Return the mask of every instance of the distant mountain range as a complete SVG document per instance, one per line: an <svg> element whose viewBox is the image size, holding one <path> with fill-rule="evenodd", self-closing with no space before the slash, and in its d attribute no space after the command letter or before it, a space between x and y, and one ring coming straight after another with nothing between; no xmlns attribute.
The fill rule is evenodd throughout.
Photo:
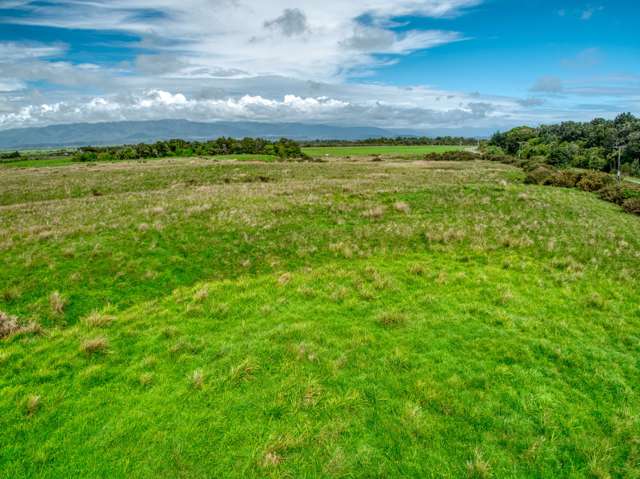
<svg viewBox="0 0 640 479"><path fill-rule="evenodd" d="M376 128L372 127L347 127L316 124L241 122L195 122L184 120L158 120L154 121L136 121L66 124L41 127L15 129L0 131L0 150L69 147L146 143L177 138L188 140L208 140L224 136L237 138L248 137L277 138L284 137L296 140L353 140L384 137L392 137L400 135L423 136L457 135L462 136L485 136L486 132L463 130L450 130L442 129L426 132Z"/></svg>

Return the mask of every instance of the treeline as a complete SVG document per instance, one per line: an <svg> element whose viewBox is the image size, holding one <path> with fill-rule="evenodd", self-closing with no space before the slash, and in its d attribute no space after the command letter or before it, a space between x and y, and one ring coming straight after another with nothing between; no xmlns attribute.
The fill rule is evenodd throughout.
<svg viewBox="0 0 640 479"><path fill-rule="evenodd" d="M16 160L21 158L21 155L19 151L15 151L13 152L0 152L0 160Z"/></svg>
<svg viewBox="0 0 640 479"><path fill-rule="evenodd" d="M448 136L432 137L397 136L399 137L392 137L372 138L360 140L317 140L300 142L303 147L338 146L418 146L422 145L437 146L446 145L444 146L455 145L474 146L478 144L478 139Z"/></svg>
<svg viewBox="0 0 640 479"><path fill-rule="evenodd" d="M208 156L243 154L269 155L284 158L301 158L305 157L298 143L287 139L282 139L275 141L250 138L238 139L222 137L214 140L202 142L177 139L161 141L151 144L144 144L104 147L81 147L74 156L72 160L81 162L129 160L171 157Z"/></svg>
<svg viewBox="0 0 640 479"><path fill-rule="evenodd" d="M640 119L629 113L619 115L614 120L596 119L587 123L573 122L564 122L559 124L541 126L537 128L519 127L506 132L494 134L488 143L486 151L496 154L504 153L528 159L536 158L555 167L574 167L609 172L615 170L620 155L623 173L640 177Z"/></svg>

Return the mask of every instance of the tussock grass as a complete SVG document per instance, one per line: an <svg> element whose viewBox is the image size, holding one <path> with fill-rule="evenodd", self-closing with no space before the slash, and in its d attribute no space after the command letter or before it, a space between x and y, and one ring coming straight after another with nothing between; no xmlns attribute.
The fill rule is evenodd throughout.
<svg viewBox="0 0 640 479"><path fill-rule="evenodd" d="M103 337L99 337L95 338L86 340L81 344L80 349L82 352L89 356L97 354L106 352L109 347L109 342L107 338Z"/></svg>

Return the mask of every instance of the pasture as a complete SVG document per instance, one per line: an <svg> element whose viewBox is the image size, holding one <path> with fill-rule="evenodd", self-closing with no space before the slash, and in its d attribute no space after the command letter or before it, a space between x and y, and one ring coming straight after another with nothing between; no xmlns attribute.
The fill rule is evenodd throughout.
<svg viewBox="0 0 640 479"><path fill-rule="evenodd" d="M440 153L448 151L459 151L468 150L474 148L463 146L419 145L415 146L411 145L398 145L390 146L384 145L382 146L340 146L332 147L324 146L303 148L303 152L311 157L320 158L328 158L361 157L379 155L394 158L416 157L430 153Z"/></svg>
<svg viewBox="0 0 640 479"><path fill-rule="evenodd" d="M110 477L640 477L640 289L640 219L590 194L574 190L522 184L523 173L514 167L488 162L363 161L293 162L230 161L194 158L0 169L0 312L20 326L0 341L0 478ZM406 155L407 147L357 149L361 155Z"/></svg>

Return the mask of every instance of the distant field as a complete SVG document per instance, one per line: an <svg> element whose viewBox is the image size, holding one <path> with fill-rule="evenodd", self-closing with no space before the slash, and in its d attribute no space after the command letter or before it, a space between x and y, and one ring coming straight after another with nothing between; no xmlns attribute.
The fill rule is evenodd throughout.
<svg viewBox="0 0 640 479"><path fill-rule="evenodd" d="M36 321L42 326L0 340L0 478L314 478L319 477L640 478L640 219L581 190L525 185L522 170L490 162L219 162L198 158L109 163L73 164L50 169L0 169L0 310L22 322Z"/></svg>
<svg viewBox="0 0 640 479"><path fill-rule="evenodd" d="M429 153L437 153L449 151L460 151L471 147L457 146L399 146L356 146L334 147L315 147L303 148L303 152L312 157L335 157L358 156L384 155L395 156L404 156L421 155Z"/></svg>
<svg viewBox="0 0 640 479"><path fill-rule="evenodd" d="M0 162L0 168L21 168L42 167L61 166L75 164L70 157L56 157L54 158L46 158L40 159L34 158L16 161L6 162ZM268 162L277 161L277 157L266 155L257 155L241 154L239 155L223 155L211 157L207 157L213 160L227 160L250 161L261 161ZM138 160L142 162L158 160L155 158L150 158L145 160Z"/></svg>

